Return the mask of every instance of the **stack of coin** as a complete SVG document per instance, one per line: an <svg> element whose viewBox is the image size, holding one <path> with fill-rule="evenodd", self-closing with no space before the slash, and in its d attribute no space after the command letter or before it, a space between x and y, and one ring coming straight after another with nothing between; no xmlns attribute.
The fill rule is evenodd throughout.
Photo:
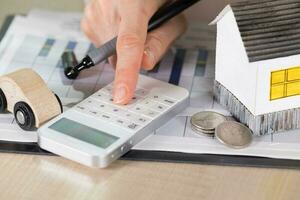
<svg viewBox="0 0 300 200"><path fill-rule="evenodd" d="M214 137L216 127L220 124L226 121L226 117L218 113L210 111L205 111L197 113L191 117L191 122L190 120L192 130L199 134L202 134L206 136L213 137Z"/></svg>
<svg viewBox="0 0 300 200"><path fill-rule="evenodd" d="M252 133L250 129L242 124L234 121L227 121L226 117L218 113L210 111L203 111L205 112L200 112L193 115L190 122L192 130L199 134L211 137L216 137L218 141L227 146L231 148L239 149L247 147L251 143L252 139Z"/></svg>

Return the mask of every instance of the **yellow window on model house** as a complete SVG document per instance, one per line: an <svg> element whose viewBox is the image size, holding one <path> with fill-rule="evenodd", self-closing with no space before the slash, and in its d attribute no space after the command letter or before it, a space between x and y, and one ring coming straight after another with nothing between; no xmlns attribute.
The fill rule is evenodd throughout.
<svg viewBox="0 0 300 200"><path fill-rule="evenodd" d="M289 69L283 70L275 71L271 73L271 83L270 100L275 100L297 95L300 95L300 67L294 67Z"/></svg>

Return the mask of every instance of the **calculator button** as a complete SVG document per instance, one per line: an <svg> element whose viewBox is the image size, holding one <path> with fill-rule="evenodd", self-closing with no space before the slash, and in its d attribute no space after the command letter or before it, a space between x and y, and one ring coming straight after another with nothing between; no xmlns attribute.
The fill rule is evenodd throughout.
<svg viewBox="0 0 300 200"><path fill-rule="evenodd" d="M136 121L137 123L144 124L148 123L150 120L149 118L143 117L138 117Z"/></svg>
<svg viewBox="0 0 300 200"><path fill-rule="evenodd" d="M101 92L109 95L112 94L113 88L111 85L109 85L105 87L100 90Z"/></svg>
<svg viewBox="0 0 300 200"><path fill-rule="evenodd" d="M119 118L115 118L113 122L114 124L120 126L120 127L132 130L135 130L139 127L132 127L132 122L130 122L124 119Z"/></svg>
<svg viewBox="0 0 300 200"><path fill-rule="evenodd" d="M106 103L113 103L113 99L112 95L107 95L105 102Z"/></svg>
<svg viewBox="0 0 300 200"><path fill-rule="evenodd" d="M113 114L118 115L119 112L121 112L121 109L116 107L110 107L112 115Z"/></svg>
<svg viewBox="0 0 300 200"><path fill-rule="evenodd" d="M123 109L119 107L111 105L108 104L104 110L104 112L110 113L111 114L117 116L123 115L126 111Z"/></svg>
<svg viewBox="0 0 300 200"><path fill-rule="evenodd" d="M168 106L172 106L176 104L176 100L160 95L154 94L149 96L150 100L151 100L164 104Z"/></svg>
<svg viewBox="0 0 300 200"><path fill-rule="evenodd" d="M121 110L118 114L117 116L120 118L124 119L129 121L133 119L131 118L134 118L135 115L131 112L130 112L127 110Z"/></svg>
<svg viewBox="0 0 300 200"><path fill-rule="evenodd" d="M155 104L149 107L152 109L159 112L163 112L167 110L169 107L165 105L158 103Z"/></svg>
<svg viewBox="0 0 300 200"><path fill-rule="evenodd" d="M148 93L148 91L144 89L138 88L135 92L136 95L141 97L145 97Z"/></svg>
<svg viewBox="0 0 300 200"><path fill-rule="evenodd" d="M152 94L147 97L146 98L151 100L152 101L158 102L162 103L164 99L162 95L154 94Z"/></svg>
<svg viewBox="0 0 300 200"><path fill-rule="evenodd" d="M130 115L132 116L128 118L129 120L135 123L142 125L144 125L151 121L151 119L143 116L141 115Z"/></svg>
<svg viewBox="0 0 300 200"><path fill-rule="evenodd" d="M89 99L89 100L84 101L84 103L89 104L93 104L93 100Z"/></svg>
<svg viewBox="0 0 300 200"><path fill-rule="evenodd" d="M102 110L106 108L105 107L108 105L102 102L99 102L97 106L96 104L97 108L98 108Z"/></svg>
<svg viewBox="0 0 300 200"><path fill-rule="evenodd" d="M131 112L127 111L125 111L121 113L120 114L119 116L126 119L126 120L130 120L131 118L135 116L135 114Z"/></svg>
<svg viewBox="0 0 300 200"><path fill-rule="evenodd" d="M88 108L84 106L78 105L76 107L75 105L75 110L80 112L87 113L89 112Z"/></svg>
<svg viewBox="0 0 300 200"><path fill-rule="evenodd" d="M137 96L135 96L131 99L133 100L130 100L128 104L124 105L121 105L119 106L127 109L131 108L137 104L139 100L140 102L141 98Z"/></svg>
<svg viewBox="0 0 300 200"><path fill-rule="evenodd" d="M151 94L149 98L152 100L156 101L160 101L161 100L161 96L159 95L154 94L154 96L152 93L152 96Z"/></svg>
<svg viewBox="0 0 300 200"><path fill-rule="evenodd" d="M88 114L89 114L93 116L97 117L99 113L98 111L90 110L89 109Z"/></svg>
<svg viewBox="0 0 300 200"><path fill-rule="evenodd" d="M96 93L92 96L90 97L93 98L96 100L105 102L109 102L111 98L110 96L104 93L98 92Z"/></svg>
<svg viewBox="0 0 300 200"><path fill-rule="evenodd" d="M128 128L131 130L137 130L140 126L138 124L134 123L130 123L127 127Z"/></svg>
<svg viewBox="0 0 300 200"><path fill-rule="evenodd" d="M146 111L148 110L146 108L142 106L137 105L135 106L131 109L130 110L137 113L142 114Z"/></svg>
<svg viewBox="0 0 300 200"><path fill-rule="evenodd" d="M128 107L132 106L137 103L140 99L141 98L139 98L135 96L135 97L132 98L132 100L130 100L128 104L124 105Z"/></svg>
<svg viewBox="0 0 300 200"><path fill-rule="evenodd" d="M104 102L99 102L97 106L96 104L96 108L100 109L102 113L103 112L108 112L109 113L111 109L109 108L109 104L103 103Z"/></svg>
<svg viewBox="0 0 300 200"><path fill-rule="evenodd" d="M89 98L85 100L80 103L79 105L88 107L92 107L96 105L97 103L98 102L93 99Z"/></svg>
<svg viewBox="0 0 300 200"><path fill-rule="evenodd" d="M148 117L153 118L157 117L159 114L159 113L155 111L148 109L150 110L145 111L143 114Z"/></svg>
<svg viewBox="0 0 300 200"><path fill-rule="evenodd" d="M158 116L159 114L160 113L150 110L148 110L145 114L146 116L154 118Z"/></svg>
<svg viewBox="0 0 300 200"><path fill-rule="evenodd" d="M138 105L140 105L146 107L151 107L156 105L158 103L153 101L152 101L148 99L145 99L141 101L141 103L140 101Z"/></svg>
<svg viewBox="0 0 300 200"><path fill-rule="evenodd" d="M105 121L111 122L112 121L112 117L110 115L102 113L99 113L97 116L101 119Z"/></svg>
<svg viewBox="0 0 300 200"><path fill-rule="evenodd" d="M161 104L162 103L163 103L167 105L172 106L177 103L175 102L177 101L167 98L168 97L163 97Z"/></svg>
<svg viewBox="0 0 300 200"><path fill-rule="evenodd" d="M113 122L117 125L124 127L127 127L128 126L128 122L126 120L119 118L115 118Z"/></svg>

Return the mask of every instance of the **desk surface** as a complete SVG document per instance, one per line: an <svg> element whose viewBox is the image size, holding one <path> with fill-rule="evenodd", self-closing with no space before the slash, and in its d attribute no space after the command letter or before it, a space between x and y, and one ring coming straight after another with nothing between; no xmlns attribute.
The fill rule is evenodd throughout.
<svg viewBox="0 0 300 200"><path fill-rule="evenodd" d="M279 199L291 200L300 198L299 188L300 182L300 171L292 170L266 169L231 167L207 166L201 165L143 162L116 161L111 167L101 170L87 168L75 163L59 157L49 156L40 156L9 154L0 154L0 199L41 199L45 200L49 199L86 199L90 200L95 199L151 199L155 200L160 199L182 199L186 200L193 199L218 199L239 200L270 199L274 200ZM7 14L22 13L26 13L30 8L35 7L62 10L78 10L82 9L82 4L81 0L73 0L71 5L66 4L71 0L47 0L42 1L38 0L1 0L0 5L0 24Z"/></svg>

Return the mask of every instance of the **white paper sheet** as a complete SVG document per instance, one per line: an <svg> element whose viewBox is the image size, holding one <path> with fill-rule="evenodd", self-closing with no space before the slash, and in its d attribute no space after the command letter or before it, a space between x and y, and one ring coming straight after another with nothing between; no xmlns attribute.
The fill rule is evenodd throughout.
<svg viewBox="0 0 300 200"><path fill-rule="evenodd" d="M154 71L140 73L168 82L178 76L178 85L190 89L190 106L184 111L147 138L134 147L134 149L193 153L243 155L259 156L277 158L300 159L300 130L256 138L249 148L241 150L232 150L220 144L214 139L199 135L192 131L189 124L190 118L194 113L205 110L213 110L228 116L231 115L214 101L212 93L214 78L214 61L215 57L214 48L213 31L211 27L197 24L190 32L177 43L177 48L172 48L163 59ZM76 103L112 81L114 77L114 72L108 64L101 64L94 68L84 71L76 81L70 81L65 78L60 63L60 56L67 47L73 48L78 58L83 57L91 45L79 30L79 23L80 13L71 13L65 14L47 11L33 10L28 17L17 17L10 28L0 45L0 70L1 74L25 67L30 67L34 69L41 75L48 85L62 100L65 109ZM0 140L27 142L37 142L37 132L24 132L15 124L11 114L1 114L0 119ZM183 65L178 67L178 60L183 59ZM71 22L72 26L63 26ZM174 69L180 67L182 72Z"/></svg>

